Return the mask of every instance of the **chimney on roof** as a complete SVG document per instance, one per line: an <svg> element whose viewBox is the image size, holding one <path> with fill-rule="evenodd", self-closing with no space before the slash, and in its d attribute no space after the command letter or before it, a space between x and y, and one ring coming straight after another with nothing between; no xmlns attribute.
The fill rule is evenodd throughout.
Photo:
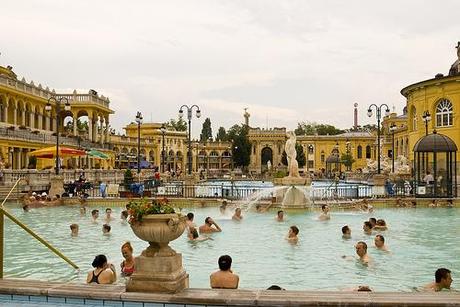
<svg viewBox="0 0 460 307"><path fill-rule="evenodd" d="M358 125L358 108L357 110L358 105L356 102L354 105L354 123L353 128L356 132Z"/></svg>

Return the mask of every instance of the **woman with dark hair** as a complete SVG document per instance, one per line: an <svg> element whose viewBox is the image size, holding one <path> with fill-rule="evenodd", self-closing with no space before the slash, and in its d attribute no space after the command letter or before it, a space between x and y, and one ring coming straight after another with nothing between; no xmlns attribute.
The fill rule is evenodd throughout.
<svg viewBox="0 0 460 307"><path fill-rule="evenodd" d="M87 283L105 284L113 284L116 280L116 273L115 268L113 264L108 264L106 255L98 255L93 259L92 265L95 269L88 272L87 279Z"/></svg>

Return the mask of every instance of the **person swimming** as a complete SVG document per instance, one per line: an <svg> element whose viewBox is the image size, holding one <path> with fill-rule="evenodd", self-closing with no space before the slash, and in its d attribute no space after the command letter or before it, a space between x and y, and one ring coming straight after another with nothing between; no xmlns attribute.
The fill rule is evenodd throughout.
<svg viewBox="0 0 460 307"><path fill-rule="evenodd" d="M241 215L242 211L241 208L236 208L235 211L234 215L232 217L233 220L241 221L243 218L242 213Z"/></svg>
<svg viewBox="0 0 460 307"><path fill-rule="evenodd" d="M365 221L363 224L363 230L365 234L370 235L372 234L372 225L369 221Z"/></svg>
<svg viewBox="0 0 460 307"><path fill-rule="evenodd" d="M198 233L197 229L193 226L191 226L188 235L188 239L191 241L204 241L213 239L207 236L200 236Z"/></svg>
<svg viewBox="0 0 460 307"><path fill-rule="evenodd" d="M359 241L355 247L357 256L358 254L359 259L362 263L367 265L368 264L371 262L371 258L370 257L367 253L367 245L365 242L361 241Z"/></svg>
<svg viewBox="0 0 460 307"><path fill-rule="evenodd" d="M86 281L89 285L91 283L102 284L113 284L116 280L116 272L115 268L113 264L109 264L105 255L98 255L93 259L92 265L95 269L88 272Z"/></svg>
<svg viewBox="0 0 460 307"><path fill-rule="evenodd" d="M297 226L293 225L294 226L290 226L287 237L285 238L287 239L289 243L294 243L294 244L298 243L298 239L299 229Z"/></svg>
<svg viewBox="0 0 460 307"><path fill-rule="evenodd" d="M375 236L374 240L374 244L377 249L387 252L390 252L385 244L385 238L381 235L379 234Z"/></svg>
<svg viewBox="0 0 460 307"><path fill-rule="evenodd" d="M228 201L224 200L219 208L221 214L224 215L226 214L227 204L227 202Z"/></svg>
<svg viewBox="0 0 460 307"><path fill-rule="evenodd" d="M435 281L423 287L423 290L427 291L431 291L438 292L443 290L444 289L450 290L450 287L453 280L451 276L451 271L448 269L444 268L440 268L436 270L435 275Z"/></svg>
<svg viewBox="0 0 460 307"><path fill-rule="evenodd" d="M319 215L318 220L325 221L325 220L329 220L331 218L329 213L329 209L330 210L328 205L322 205L321 210L322 208L322 213Z"/></svg>
<svg viewBox="0 0 460 307"><path fill-rule="evenodd" d="M71 232L71 236L75 237L78 236L79 230L79 225L74 223L70 225Z"/></svg>
<svg viewBox="0 0 460 307"><path fill-rule="evenodd" d="M284 220L284 212L283 210L279 210L277 213L277 216L274 218L279 222L285 221Z"/></svg>
<svg viewBox="0 0 460 307"><path fill-rule="evenodd" d="M342 238L345 239L351 239L351 230L349 226L347 225L346 225L342 227Z"/></svg>

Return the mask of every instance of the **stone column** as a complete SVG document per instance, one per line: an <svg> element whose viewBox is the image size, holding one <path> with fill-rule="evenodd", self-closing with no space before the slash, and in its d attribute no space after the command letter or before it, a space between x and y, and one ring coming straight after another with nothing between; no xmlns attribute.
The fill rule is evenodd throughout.
<svg viewBox="0 0 460 307"><path fill-rule="evenodd" d="M34 128L34 125L35 113L31 111L29 114L30 120L30 128Z"/></svg>
<svg viewBox="0 0 460 307"><path fill-rule="evenodd" d="M22 118L21 125L25 126L26 125L25 110L21 110L23 111L21 112Z"/></svg>
<svg viewBox="0 0 460 307"><path fill-rule="evenodd" d="M9 106L5 105L4 110L4 122L7 123L8 123L8 107Z"/></svg>
<svg viewBox="0 0 460 307"><path fill-rule="evenodd" d="M75 115L73 117L73 136L77 136L77 119Z"/></svg>
<svg viewBox="0 0 460 307"><path fill-rule="evenodd" d="M29 162L28 149L23 149L24 156L25 168L28 168Z"/></svg>
<svg viewBox="0 0 460 307"><path fill-rule="evenodd" d="M105 137L105 143L109 143L110 142L109 138L110 134L109 118L107 116L105 120L106 125L104 126L106 126Z"/></svg>
<svg viewBox="0 0 460 307"><path fill-rule="evenodd" d="M13 111L13 124L16 125L17 125L17 108L15 107Z"/></svg>
<svg viewBox="0 0 460 307"><path fill-rule="evenodd" d="M44 115L46 116L45 119L45 130L49 131L50 129L50 117L48 115Z"/></svg>
<svg viewBox="0 0 460 307"><path fill-rule="evenodd" d="M103 131L104 123L104 118L101 118L100 125L100 132L99 134L100 138L99 140L101 145L105 144L104 143L104 129Z"/></svg>
<svg viewBox="0 0 460 307"><path fill-rule="evenodd" d="M38 113L38 122L37 129L38 129L42 130L43 129L42 124L42 114Z"/></svg>
<svg viewBox="0 0 460 307"><path fill-rule="evenodd" d="M92 118L90 117L88 117L88 135L89 141L93 141L93 125Z"/></svg>

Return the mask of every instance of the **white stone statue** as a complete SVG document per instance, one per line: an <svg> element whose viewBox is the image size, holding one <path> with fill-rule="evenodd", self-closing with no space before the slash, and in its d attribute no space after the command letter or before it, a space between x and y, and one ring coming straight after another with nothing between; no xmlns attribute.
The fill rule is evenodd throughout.
<svg viewBox="0 0 460 307"><path fill-rule="evenodd" d="M298 169L298 163L296 159L297 154L295 146L296 144L296 137L294 131L290 131L286 133L288 138L285 144L285 150L287 158L289 174L289 177L300 177Z"/></svg>
<svg viewBox="0 0 460 307"><path fill-rule="evenodd" d="M395 161L395 172L398 174L410 174L411 172L411 167L409 166L407 158L403 155L399 155L397 158L397 161Z"/></svg>
<svg viewBox="0 0 460 307"><path fill-rule="evenodd" d="M371 159L366 159L367 165L363 170L363 173L369 173L376 172L377 170L377 161L375 161Z"/></svg>
<svg viewBox="0 0 460 307"><path fill-rule="evenodd" d="M271 161L269 159L267 162L267 169L270 171L272 167Z"/></svg>
<svg viewBox="0 0 460 307"><path fill-rule="evenodd" d="M381 162L381 168L382 172L387 174L391 172L392 166L392 162L390 158L385 156Z"/></svg>

